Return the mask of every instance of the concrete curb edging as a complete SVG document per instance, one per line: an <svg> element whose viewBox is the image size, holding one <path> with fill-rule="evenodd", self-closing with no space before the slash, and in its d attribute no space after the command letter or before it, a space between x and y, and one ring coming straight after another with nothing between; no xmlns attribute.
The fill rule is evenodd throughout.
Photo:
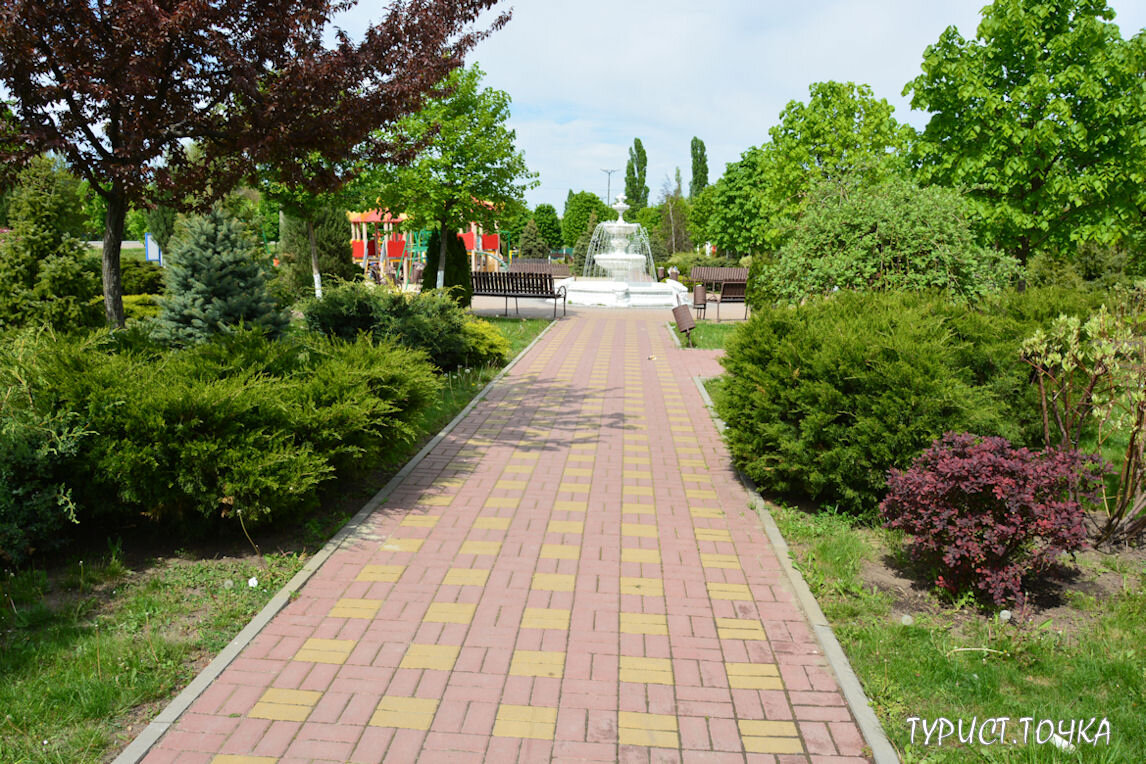
<svg viewBox="0 0 1146 764"><path fill-rule="evenodd" d="M355 514L271 599L212 661L148 725L114 760L112 764L137 764L191 705L292 598L328 558L348 540L353 538L366 520L435 447L455 428L550 330L556 322L552 321L507 365L438 433Z"/></svg>
<svg viewBox="0 0 1146 764"><path fill-rule="evenodd" d="M672 322L666 322L665 325L666 328L669 332L675 344L678 349L683 349L683 346L679 338L678 332L675 330Z"/></svg>
<svg viewBox="0 0 1146 764"><path fill-rule="evenodd" d="M886 736L859 681L822 610L800 572L793 564L788 546L773 518L766 502L758 492L753 481L740 470L734 468L739 479L748 491L750 503L761 522L800 607L806 615L829 664L836 676L845 699L867 744L871 748L875 764L899 764L900 758ZM726 426L716 413L714 404L705 387L703 377L697 376L694 381L719 431L723 433Z"/></svg>

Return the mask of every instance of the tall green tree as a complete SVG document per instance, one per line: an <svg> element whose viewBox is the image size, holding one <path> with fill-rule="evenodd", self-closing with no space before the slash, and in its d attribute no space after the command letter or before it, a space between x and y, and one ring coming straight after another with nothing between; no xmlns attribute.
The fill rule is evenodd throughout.
<svg viewBox="0 0 1146 764"><path fill-rule="evenodd" d="M625 184L626 203L631 207L626 213L628 220L633 221L637 212L648 205L649 189L646 183L647 156L640 138L635 138L632 146L629 150L629 158L626 165Z"/></svg>
<svg viewBox="0 0 1146 764"><path fill-rule="evenodd" d="M594 225L599 221L616 219L616 211L610 208L594 193L587 191L582 191L575 194L567 200L562 220L563 240L566 247L575 247L578 240L584 232L586 224L590 217L594 217Z"/></svg>
<svg viewBox="0 0 1146 764"><path fill-rule="evenodd" d="M680 252L688 252L692 250L692 243L688 234L689 204L683 193L681 173L678 167L675 174L675 183L670 183L667 178L662 186L659 207L659 222L656 228L650 232L654 238L660 241L665 252L670 255Z"/></svg>
<svg viewBox="0 0 1146 764"><path fill-rule="evenodd" d="M336 164L378 130L420 106L423 96L463 62L464 55L488 33L472 25L495 5L497 0L426 0L392 3L357 42L331 26L334 14L356 6L355 0L229 0L225 2L175 2L171 0L101 0L97 2L0 0L0 81L12 108L14 128L0 134L0 167L50 149L61 152L72 171L106 202L102 272L107 323L117 327L124 323L119 253L129 206L149 206L157 194L201 209L224 195L262 163L277 165L282 183L308 182L311 192L338 185L342 179L310 172L311 156ZM384 144L374 144L374 160L402 158ZM490 30L499 28L509 17L494 17Z"/></svg>
<svg viewBox="0 0 1146 764"><path fill-rule="evenodd" d="M594 231L598 223L596 212L590 212L589 217L585 220L585 224L573 244L573 266L572 270L575 275L581 275L584 271L588 249L591 243Z"/></svg>
<svg viewBox="0 0 1146 764"><path fill-rule="evenodd" d="M1116 243L1142 228L1146 207L1146 32L1123 41L1110 7L1102 0L997 0L985 8L975 39L966 40L951 26L924 52L923 73L905 86L913 107L932 113L915 151L921 181L966 188L992 243L1025 260L1038 251L1069 253L1081 242Z"/></svg>
<svg viewBox="0 0 1146 764"><path fill-rule="evenodd" d="M20 174L11 192L9 215L12 231L0 241L0 327L46 324L61 330L87 326L98 320L99 308L92 300L99 295L98 264L90 261L85 246L68 230L83 207L76 193L77 179L67 171L57 157L41 156L33 160Z"/></svg>
<svg viewBox="0 0 1146 764"><path fill-rule="evenodd" d="M448 232L445 247L447 253L446 270L440 281L437 273L432 269L426 269L423 274L422 291L428 292L434 289L445 289L463 309L471 305L473 293L472 279L468 253L461 236L453 232ZM430 235L427 245L427 252L438 251L442 245L439 239L440 234L436 229Z"/></svg>
<svg viewBox="0 0 1146 764"><path fill-rule="evenodd" d="M742 153L741 160L730 165L717 185L709 232L718 249L744 254L776 250L799 212L814 179L833 179L860 172L867 181L875 181L906 168L905 155L915 131L893 119L893 107L884 99L876 99L870 86L830 81L811 84L809 102L791 101L780 114L780 122L769 130L770 142Z"/></svg>
<svg viewBox="0 0 1146 764"><path fill-rule="evenodd" d="M167 267L168 286L154 330L156 338L178 347L199 344L214 335L232 331L239 326L258 327L275 336L285 329L290 318L278 308L267 290L267 262L259 254L259 248L240 222L226 217L217 207L210 214L189 218L186 230L170 253Z"/></svg>
<svg viewBox="0 0 1146 764"><path fill-rule="evenodd" d="M708 185L708 167L705 143L695 135L691 142L691 157L692 163L689 190L689 199L696 198Z"/></svg>
<svg viewBox="0 0 1146 764"><path fill-rule="evenodd" d="M349 281L361 276L361 268L354 263L350 243L350 228L345 210L334 205L317 211L309 222L285 215L280 245L290 290L300 296L313 288L313 266L311 256L311 234L313 231L321 278Z"/></svg>
<svg viewBox="0 0 1146 764"><path fill-rule="evenodd" d="M709 221L714 211L716 186L707 186L690 200L690 206L688 228L689 238L698 246L707 243L711 238L709 231Z"/></svg>
<svg viewBox="0 0 1146 764"><path fill-rule="evenodd" d="M521 257L531 259L543 259L548 258L550 247L543 237L534 219L531 219L527 224L522 234L520 248Z"/></svg>
<svg viewBox="0 0 1146 764"><path fill-rule="evenodd" d="M478 221L492 227L501 208L510 202L521 199L526 191L536 185L535 175L529 172L523 155L515 146L516 133L506 125L510 115L510 98L504 91L480 87L483 73L478 66L455 71L443 84L447 95L430 100L420 111L405 118L397 126L402 139L422 143L426 146L409 165L384 168L380 173L380 196L389 209L404 212L414 225L436 227L440 233L437 260L430 260L429 268L437 271L436 286L444 286L448 243L452 235L470 221Z"/></svg>
<svg viewBox="0 0 1146 764"><path fill-rule="evenodd" d="M560 221L557 216L557 212L553 205L543 203L538 205L533 214L533 219L541 235L551 249L560 249L563 245L563 234Z"/></svg>

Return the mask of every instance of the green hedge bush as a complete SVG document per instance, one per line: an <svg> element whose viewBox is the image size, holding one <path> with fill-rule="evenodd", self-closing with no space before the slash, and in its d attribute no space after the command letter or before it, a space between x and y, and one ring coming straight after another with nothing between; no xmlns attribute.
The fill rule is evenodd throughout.
<svg viewBox="0 0 1146 764"><path fill-rule="evenodd" d="M68 524L75 521L75 507L67 481L76 454L87 433L72 413L37 405L36 392L44 381L36 366L34 352L39 345L33 333L10 334L0 349L0 568L21 565L34 553L50 551L61 544Z"/></svg>
<svg viewBox="0 0 1146 764"><path fill-rule="evenodd" d="M1001 290L1021 279L1022 269L1015 258L976 244L975 232L969 221L969 206L958 191L934 186L921 189L905 178L891 176L875 184L847 176L814 183L793 230L771 264L758 269L750 285L755 303L797 303L812 296L829 294L837 290L878 291L908 290L913 291L944 290L956 298L973 301Z"/></svg>
<svg viewBox="0 0 1146 764"><path fill-rule="evenodd" d="M241 511L246 526L282 520L316 504L319 486L332 477L376 466L391 446L416 437L415 421L441 388L423 354L390 343L350 342L297 333L276 342L255 330L238 330L189 349L169 350L148 344L142 335L97 333L85 339L40 338L34 350L35 413L65 412L85 429L83 448L70 460L65 482L80 509L80 520L129 521L140 516L191 528L206 528Z"/></svg>
<svg viewBox="0 0 1146 764"><path fill-rule="evenodd" d="M768 491L798 494L852 513L872 516L884 492L889 468L905 469L934 440L947 431L968 431L1001 436L1023 444L1036 444L1041 429L1028 369L1019 356L1019 343L1048 317L1061 313L1084 314L1093 308L1096 297L1052 289L1003 294L975 309L934 294L843 292L796 307L765 308L738 330L729 341L724 364L728 372L717 406L728 427L726 436L735 459L755 481Z"/></svg>
<svg viewBox="0 0 1146 764"><path fill-rule="evenodd" d="M465 366L480 366L503 363L508 355L509 345L494 327L469 315L451 298L433 290L412 295L358 283L338 285L326 291L322 299L307 302L303 309L306 325L312 331L349 340L366 333L376 341L392 341L427 353L432 363L444 372Z"/></svg>

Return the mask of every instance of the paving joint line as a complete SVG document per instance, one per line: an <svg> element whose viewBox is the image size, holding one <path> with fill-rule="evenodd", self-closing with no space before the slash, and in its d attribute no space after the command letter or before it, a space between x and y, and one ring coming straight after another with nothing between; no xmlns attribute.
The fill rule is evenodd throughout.
<svg viewBox="0 0 1146 764"><path fill-rule="evenodd" d="M239 655L242 651L309 580L322 564L349 540L353 539L366 521L400 484L441 441L445 439L488 394L548 333L557 322L552 321L513 359L438 433L355 514L271 599L231 641L147 726L114 760L112 764L138 764L177 720Z"/></svg>
<svg viewBox="0 0 1146 764"><path fill-rule="evenodd" d="M775 549L779 563L799 604L809 621L826 658L840 685L841 690L872 753L875 764L899 764L900 758L884 732L881 724L874 712L858 678L827 619L799 570L793 564L789 547L770 512L768 502L760 495L753 480L733 463L733 470L748 492L750 504L760 520L770 542ZM716 412L715 405L704 384L707 378L695 376L694 381L706 406L719 432L723 434L727 426Z"/></svg>

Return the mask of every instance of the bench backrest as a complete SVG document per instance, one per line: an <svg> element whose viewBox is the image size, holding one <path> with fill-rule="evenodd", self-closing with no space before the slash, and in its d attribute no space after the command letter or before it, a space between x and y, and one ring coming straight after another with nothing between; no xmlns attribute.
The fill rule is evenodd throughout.
<svg viewBox="0 0 1146 764"><path fill-rule="evenodd" d="M479 294L516 295L537 295L552 296L555 292L553 275L548 273L481 272L472 273L474 292Z"/></svg>
<svg viewBox="0 0 1146 764"><path fill-rule="evenodd" d="M720 295L720 300L724 302L737 301L744 301L746 298L746 282L730 282L724 282Z"/></svg>
<svg viewBox="0 0 1146 764"><path fill-rule="evenodd" d="M748 269L737 267L695 266L689 271L689 279L694 282L708 284L719 284L725 282L746 282L748 277Z"/></svg>
<svg viewBox="0 0 1146 764"><path fill-rule="evenodd" d="M547 260L517 258L510 263L509 272L514 273L548 273L557 278L568 278L571 274L569 266L564 263L552 263Z"/></svg>

